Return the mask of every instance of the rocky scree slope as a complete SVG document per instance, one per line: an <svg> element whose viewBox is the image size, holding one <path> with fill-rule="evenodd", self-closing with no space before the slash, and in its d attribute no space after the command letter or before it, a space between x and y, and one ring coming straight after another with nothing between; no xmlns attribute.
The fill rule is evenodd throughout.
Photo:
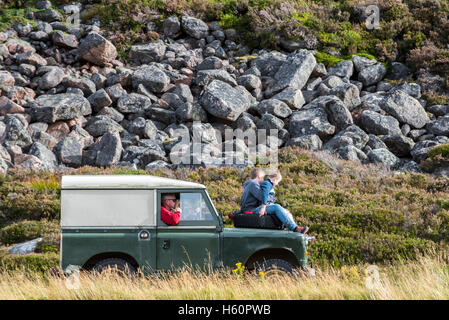
<svg viewBox="0 0 449 320"><path fill-rule="evenodd" d="M184 154L197 164L188 167L229 166L227 159L233 153L216 153L213 162L191 158L192 143L181 138L180 132L202 140L201 151L216 145L223 152L224 129L278 129L278 136L268 142L274 147L295 146L314 151L325 150L344 159L366 163L377 163L393 170L405 170L421 172L429 166L422 166L433 147L449 143L449 105L431 105L421 98L421 87L419 83L404 81L411 78L411 71L403 63L393 62L388 74L385 65L373 59L355 55L329 68L316 61L315 51L293 47L286 51L252 50L240 42L236 29L222 29L217 22L207 23L192 16L168 17L160 28L150 23L147 27L161 36L157 41L135 44L130 48L127 62L120 58L114 45L102 35L102 30L95 25L80 24L79 28L67 26L60 10L55 10L49 1L36 1L38 12L30 13L28 17L33 23L14 23L11 29L0 31L0 169L4 174L13 166L32 169L114 165L140 169L173 168L187 166L171 163L173 152ZM238 168L255 165L257 159L247 156L244 163L231 165ZM448 175L448 167L431 168L441 175ZM246 141L235 139L231 143L234 147L242 146Z"/></svg>

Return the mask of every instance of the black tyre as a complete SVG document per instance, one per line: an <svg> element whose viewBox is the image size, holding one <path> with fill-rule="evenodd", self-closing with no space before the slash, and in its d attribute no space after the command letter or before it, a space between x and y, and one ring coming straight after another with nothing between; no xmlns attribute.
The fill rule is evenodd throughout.
<svg viewBox="0 0 449 320"><path fill-rule="evenodd" d="M296 275L297 271L295 267L287 261L280 259L269 259L262 262L257 266L255 270L258 275L263 272L265 278L272 278L281 277L285 275Z"/></svg>
<svg viewBox="0 0 449 320"><path fill-rule="evenodd" d="M96 263L92 269L95 272L102 273L109 270L116 273L132 277L136 274L136 268L130 264L130 263L123 259L119 258L107 258Z"/></svg>

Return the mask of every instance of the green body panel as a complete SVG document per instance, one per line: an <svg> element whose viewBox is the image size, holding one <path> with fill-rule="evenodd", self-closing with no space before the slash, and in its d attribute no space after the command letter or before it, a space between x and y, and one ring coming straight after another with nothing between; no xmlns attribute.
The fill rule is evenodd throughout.
<svg viewBox="0 0 449 320"><path fill-rule="evenodd" d="M120 229L104 228L98 229L61 229L61 246L64 250L61 250L61 267L64 271L70 265L83 266L93 257L99 254L118 253L129 255L136 261L138 265L146 269L152 270L156 270L156 232L155 228L132 228ZM140 240L138 237L140 230L147 230L150 234L149 240Z"/></svg>
<svg viewBox="0 0 449 320"><path fill-rule="evenodd" d="M157 269L165 270L185 266L198 267L203 270L207 270L210 266L214 267L220 264L221 259L220 244L220 235L216 229L182 229L178 230L174 229L163 229L157 231Z"/></svg>
<svg viewBox="0 0 449 320"><path fill-rule="evenodd" d="M225 266L235 266L236 263L240 262L245 264L251 256L263 250L270 249L279 249L291 252L296 258L297 264L302 267L306 267L307 261L306 254L307 246L302 234L295 232L279 230L240 228L224 228L223 237L223 262Z"/></svg>
<svg viewBox="0 0 449 320"><path fill-rule="evenodd" d="M129 229L76 229L62 230L62 246L61 267L64 271L69 265L84 266L91 258L99 254L116 253L124 254L132 257L145 273L157 270L167 270L187 266L199 267L204 270L221 266L232 267L239 262L245 264L251 256L262 250L271 249L277 249L289 251L295 256L298 265L305 267L307 263L305 252L307 248L301 234L282 230L249 229L245 228L225 228L220 232L215 229L159 229L143 228L150 233L150 240L139 240L138 235L141 228Z"/></svg>

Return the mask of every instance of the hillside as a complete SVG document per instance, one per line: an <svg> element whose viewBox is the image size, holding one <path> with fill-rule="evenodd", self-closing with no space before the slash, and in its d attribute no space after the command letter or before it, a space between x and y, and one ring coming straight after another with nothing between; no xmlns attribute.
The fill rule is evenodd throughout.
<svg viewBox="0 0 449 320"><path fill-rule="evenodd" d="M315 153L291 147L282 149L279 155L281 161L280 168L284 178L276 192L281 204L288 207L300 225L309 225L311 234L316 235L317 239L310 249L312 260L321 267L360 264L384 264L402 259L413 259L423 253L445 252L449 243L449 178L437 177L416 173L391 172L380 166L360 164L356 162L338 159L323 152ZM0 262L1 266L12 269L28 267L32 270L44 270L57 266L59 257L56 242L60 206L59 197L60 173L12 171L0 181L1 202L0 207L1 217L0 241L4 246L42 236L45 240L37 246L40 253L23 256L4 255ZM188 180L205 184L218 211L225 213L226 222L230 223L227 215L238 207L242 190L242 184L248 177L250 169L242 171L229 168L215 168L191 170L186 169L173 171L167 169L150 172L142 170L134 171L121 168L100 169L91 167L83 167L78 169L72 169L64 174L152 174Z"/></svg>
<svg viewBox="0 0 449 320"><path fill-rule="evenodd" d="M317 240L311 250L312 259L321 266L373 263L382 264L403 258L412 259L422 252L447 250L449 235L449 138L448 70L449 0L328 1L228 0L128 0L124 1L84 0L74 4L64 0L0 0L0 245L0 264L8 270L29 266L34 270L45 270L57 265L59 257L56 241L60 208L59 191L61 174L154 174L201 182L207 186L218 210L228 214L237 209L244 182L253 166L262 165L270 153L278 156L284 179L277 193L281 204L288 207L300 225L309 225ZM10 257L4 247L43 236L34 255ZM265 147L252 153L250 138L269 133L268 139L256 143ZM373 4L379 14L374 15L366 10Z"/></svg>

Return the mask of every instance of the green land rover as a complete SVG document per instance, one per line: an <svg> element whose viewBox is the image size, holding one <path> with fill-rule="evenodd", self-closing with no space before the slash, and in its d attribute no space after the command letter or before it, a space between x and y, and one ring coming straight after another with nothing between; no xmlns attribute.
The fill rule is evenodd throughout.
<svg viewBox="0 0 449 320"><path fill-rule="evenodd" d="M210 270L226 267L234 268L237 263L241 263L248 270L271 272L294 272L301 269L314 272L307 265L307 253L308 237L300 233L282 230L224 227L222 218L217 212L204 185L190 182L146 175L112 175L80 176L62 176L61 205L61 260L60 265L63 271L74 267L99 271L109 267L134 271L140 269L146 274L156 271L166 271L186 266ZM178 225L170 226L162 222L160 213L161 197L165 193L176 194L181 206L181 219Z"/></svg>

